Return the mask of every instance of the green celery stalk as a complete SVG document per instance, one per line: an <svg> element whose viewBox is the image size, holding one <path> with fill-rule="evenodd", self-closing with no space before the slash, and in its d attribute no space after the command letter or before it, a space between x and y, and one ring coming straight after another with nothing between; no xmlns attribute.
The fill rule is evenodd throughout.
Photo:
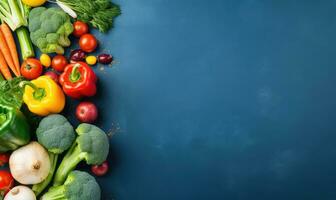
<svg viewBox="0 0 336 200"><path fill-rule="evenodd" d="M30 57L34 57L34 52L33 48L29 34L29 33L26 27L21 27L17 29L16 32L19 42L21 49L21 55L23 60L25 60Z"/></svg>
<svg viewBox="0 0 336 200"><path fill-rule="evenodd" d="M4 79L1 73L0 74L0 82L3 81L4 81Z"/></svg>

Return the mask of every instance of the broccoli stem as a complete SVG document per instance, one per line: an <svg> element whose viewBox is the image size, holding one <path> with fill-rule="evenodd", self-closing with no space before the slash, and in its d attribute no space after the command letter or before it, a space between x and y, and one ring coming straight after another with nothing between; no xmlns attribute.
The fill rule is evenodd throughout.
<svg viewBox="0 0 336 200"><path fill-rule="evenodd" d="M15 31L16 33L20 44L21 50L22 59L25 60L30 57L34 57L35 55L33 48L28 31L26 27L20 27Z"/></svg>
<svg viewBox="0 0 336 200"><path fill-rule="evenodd" d="M40 200L58 200L65 199L65 190L64 185L59 186L50 188L48 192L43 195Z"/></svg>
<svg viewBox="0 0 336 200"><path fill-rule="evenodd" d="M63 159L61 163L56 172L54 179L53 185L56 186L62 185L70 172L74 169L76 168L77 164L83 160L82 153L76 142L75 142L69 150Z"/></svg>
<svg viewBox="0 0 336 200"><path fill-rule="evenodd" d="M58 158L58 154L56 154L49 152L49 155L51 163L51 168L47 177L44 181L40 183L33 186L32 189L37 197L38 196L39 196L49 184L52 180L54 174L56 170L56 166Z"/></svg>

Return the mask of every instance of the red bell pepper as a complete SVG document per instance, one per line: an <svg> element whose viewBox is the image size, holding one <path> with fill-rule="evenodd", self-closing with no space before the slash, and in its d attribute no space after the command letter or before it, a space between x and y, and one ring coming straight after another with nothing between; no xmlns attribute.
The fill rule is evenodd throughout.
<svg viewBox="0 0 336 200"><path fill-rule="evenodd" d="M92 70L90 66L83 62L76 62L71 64L67 65L64 71L61 75L59 80L61 85L62 85L64 93L69 96L76 99L80 99L82 97L90 97L95 95L96 93L96 87L97 77L93 70Z"/></svg>

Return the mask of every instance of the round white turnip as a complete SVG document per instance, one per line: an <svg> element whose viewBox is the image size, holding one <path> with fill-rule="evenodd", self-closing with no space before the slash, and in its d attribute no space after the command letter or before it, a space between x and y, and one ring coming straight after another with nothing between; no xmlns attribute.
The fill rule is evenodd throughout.
<svg viewBox="0 0 336 200"><path fill-rule="evenodd" d="M9 161L9 165L11 173L14 179L20 183L26 185L33 184L37 184L43 181L47 177L49 172L51 168L51 165L48 152L44 147L37 142L32 142L16 150L11 154Z"/></svg>
<svg viewBox="0 0 336 200"><path fill-rule="evenodd" d="M36 197L34 193L29 187L23 186L17 186L13 188L6 194L4 200L36 200Z"/></svg>

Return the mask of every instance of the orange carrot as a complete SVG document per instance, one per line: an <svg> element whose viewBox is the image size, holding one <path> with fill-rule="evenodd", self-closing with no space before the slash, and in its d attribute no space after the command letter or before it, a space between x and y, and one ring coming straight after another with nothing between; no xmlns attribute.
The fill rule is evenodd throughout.
<svg viewBox="0 0 336 200"><path fill-rule="evenodd" d="M16 71L20 76L20 66L18 54L14 38L12 32L9 27L6 23L2 23L4 24L0 25L0 29L2 32L4 37L5 37L7 45L9 48L11 55L13 61L16 69Z"/></svg>
<svg viewBox="0 0 336 200"><path fill-rule="evenodd" d="M12 79L12 76L7 64L5 59L2 53L1 52L0 50L0 72L2 73L6 80L8 80Z"/></svg>
<svg viewBox="0 0 336 200"><path fill-rule="evenodd" d="M8 65L13 72L16 76L19 76L18 72L16 70L11 54L8 46L7 45L6 40L1 30L0 33L0 48L4 58L5 58L6 61Z"/></svg>

